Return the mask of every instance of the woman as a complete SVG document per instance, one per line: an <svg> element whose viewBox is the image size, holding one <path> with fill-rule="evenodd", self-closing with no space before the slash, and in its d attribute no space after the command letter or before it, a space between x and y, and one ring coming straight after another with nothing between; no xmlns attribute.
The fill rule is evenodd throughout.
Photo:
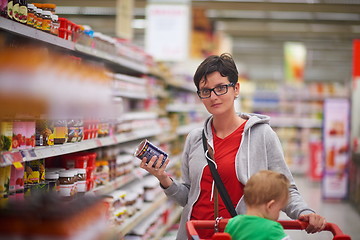
<svg viewBox="0 0 360 240"><path fill-rule="evenodd" d="M236 114L234 107L234 101L239 94L238 71L230 54L223 54L219 56L209 56L199 66L194 75L194 82L198 90L198 95L207 110L212 115L205 121L204 128L193 129L187 137L182 156L182 183L170 178L165 171L169 158L160 168L161 160L152 168L156 160L154 156L147 165L147 158L143 159L140 166L158 179L166 195L184 207L181 218L177 239L182 240L187 239L185 224L189 219L210 220L214 219L213 179L206 160L202 143L202 130L204 129L206 138L211 151L213 152L218 171L230 196L232 202L238 214L243 214L247 211L243 198L243 188L250 176L261 170L273 170L284 174L290 181L288 204L284 210L291 219L299 219L310 222L306 232L314 233L322 230L326 223L324 218L314 213L303 200L298 191L291 173L286 165L281 145L276 134L269 125L269 117L264 115L250 114ZM230 219L230 215L219 196L219 216ZM203 231L199 234L203 238L211 238L212 232Z"/></svg>

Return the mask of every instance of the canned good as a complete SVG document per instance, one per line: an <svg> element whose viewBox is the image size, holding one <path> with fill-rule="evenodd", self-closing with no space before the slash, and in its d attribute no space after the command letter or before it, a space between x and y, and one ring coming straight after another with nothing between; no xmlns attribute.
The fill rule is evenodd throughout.
<svg viewBox="0 0 360 240"><path fill-rule="evenodd" d="M168 154L156 146L146 139L144 139L138 146L134 154L134 156L140 159L141 161L145 156L147 159L147 164L153 156L157 156L158 159L161 154L164 156L162 161L161 166L163 165L168 156ZM156 161L153 165L153 168L156 163Z"/></svg>

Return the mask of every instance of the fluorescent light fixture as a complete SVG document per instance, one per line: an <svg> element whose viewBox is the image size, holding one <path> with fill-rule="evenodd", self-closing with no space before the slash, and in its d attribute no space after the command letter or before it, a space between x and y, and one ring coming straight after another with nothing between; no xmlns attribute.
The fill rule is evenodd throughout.
<svg viewBox="0 0 360 240"><path fill-rule="evenodd" d="M360 20L360 15L355 13L322 13L318 12L320 13L315 13L316 19L321 20L327 20L344 21L356 21Z"/></svg>
<svg viewBox="0 0 360 240"><path fill-rule="evenodd" d="M133 19L132 23L132 27L135 29L145 29L146 25L146 20L144 19Z"/></svg>
<svg viewBox="0 0 360 240"><path fill-rule="evenodd" d="M115 16L116 14L116 8L110 7L86 7L66 6L57 6L56 8L56 12L57 14L72 15L106 15Z"/></svg>
<svg viewBox="0 0 360 240"><path fill-rule="evenodd" d="M253 11L235 10L208 10L207 13L207 17L212 18L232 18L243 19L241 18L248 19L263 19L267 17L265 11Z"/></svg>
<svg viewBox="0 0 360 240"><path fill-rule="evenodd" d="M275 19L279 19L304 20L311 20L312 18L312 14L308 12L287 12L275 11L271 11L270 13L269 11L270 18Z"/></svg>

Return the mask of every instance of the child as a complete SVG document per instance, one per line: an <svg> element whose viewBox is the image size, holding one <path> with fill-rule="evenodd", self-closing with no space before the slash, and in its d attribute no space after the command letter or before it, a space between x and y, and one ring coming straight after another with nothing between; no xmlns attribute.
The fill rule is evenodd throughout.
<svg viewBox="0 0 360 240"><path fill-rule="evenodd" d="M229 221L224 231L230 234L233 240L254 239L261 240L265 239L272 240L290 240L289 236L286 235L281 224L275 221L279 218L280 210L285 207L287 203L289 195L289 181L283 174L267 170L262 170L252 176L251 177L246 184L244 190L244 198L247 208L246 215L239 215L229 220Z"/></svg>

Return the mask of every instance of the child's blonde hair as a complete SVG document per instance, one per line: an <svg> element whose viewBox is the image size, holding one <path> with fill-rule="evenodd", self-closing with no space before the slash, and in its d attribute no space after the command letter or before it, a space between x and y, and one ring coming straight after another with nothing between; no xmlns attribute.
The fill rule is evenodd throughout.
<svg viewBox="0 0 360 240"><path fill-rule="evenodd" d="M290 183L286 176L280 173L268 170L261 170L255 174L250 177L244 188L244 197L245 203L249 206L255 206L263 204L268 202L272 200L280 200L284 197L288 197L289 193L289 189Z"/></svg>

